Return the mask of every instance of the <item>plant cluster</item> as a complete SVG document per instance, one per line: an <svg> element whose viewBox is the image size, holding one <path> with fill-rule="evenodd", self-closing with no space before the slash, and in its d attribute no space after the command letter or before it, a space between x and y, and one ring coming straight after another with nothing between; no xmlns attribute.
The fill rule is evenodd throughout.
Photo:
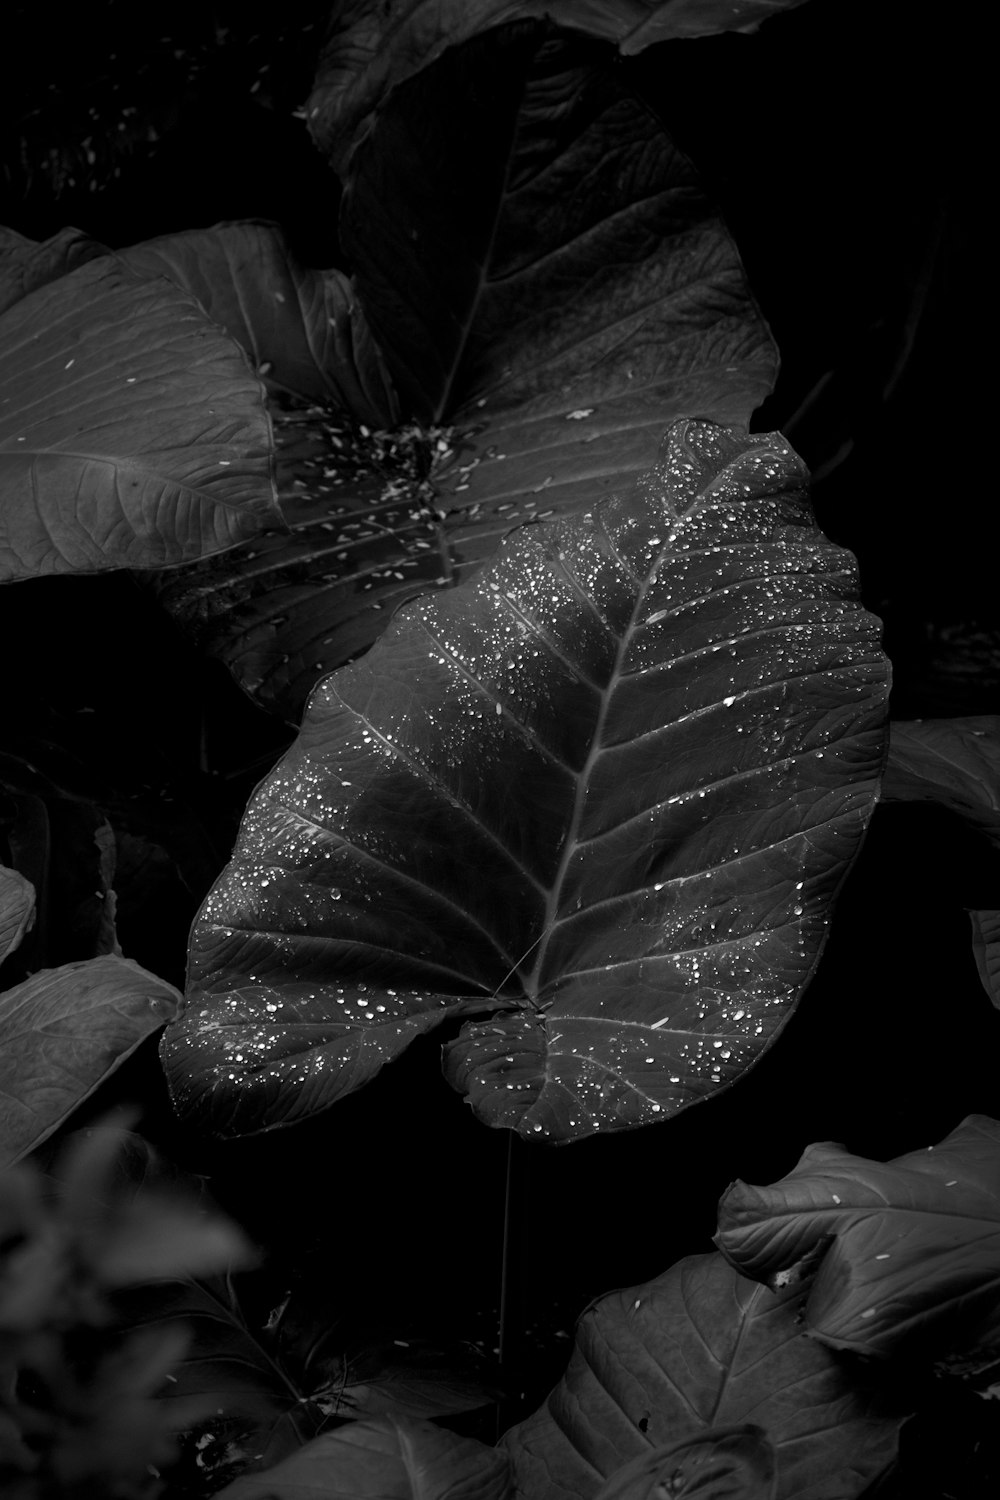
<svg viewBox="0 0 1000 1500"><path fill-rule="evenodd" d="M168 774L169 744L97 746L78 725L93 704L48 701L0 741L0 1483L15 1500L250 1500L421 1495L426 1500L847 1500L933 1493L932 1435L952 1421L951 1496L972 1500L1000 1444L984 1433L1000 1387L1000 1130L990 1086L1000 995L1000 717L976 711L890 720L891 668L854 554L817 524L807 466L784 434L750 429L777 382L777 349L713 199L649 103L660 59L691 40L784 25L797 0L349 2L247 35L243 14L176 24L145 106L120 104L112 138L32 104L6 175L100 196L155 150L228 59L263 110L284 110L307 59L312 91L294 113L338 183L337 268L308 267L279 223L247 216L114 246L73 227L40 240L0 229L0 582L44 612L108 599L118 651L136 650L135 720L175 673L197 708L197 777ZM964 974L980 983L949 1037L963 1064L925 1139L884 1074L864 1072L868 1033L919 1028L929 997L890 994L879 1018L860 979L876 940L836 942L874 919L871 843L916 840L948 820L977 879ZM859 1148L808 1141L823 1052L837 1092L858 1091ZM737 1176L770 1091L773 1182L756 1187ZM926 294L918 277L882 393L898 383ZM83 56L101 98L120 89L107 59ZM784 426L807 432L825 376ZM446 1089L429 1081L429 1044L441 1040ZM609 1249L642 1216L642 1244ZM527 1314L548 1302L534 1350ZM184 969L175 935L192 916Z"/></svg>

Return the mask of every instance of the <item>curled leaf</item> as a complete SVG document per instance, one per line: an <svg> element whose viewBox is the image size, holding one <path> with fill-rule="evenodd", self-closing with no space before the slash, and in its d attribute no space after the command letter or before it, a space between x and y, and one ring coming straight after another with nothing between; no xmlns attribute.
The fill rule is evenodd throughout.
<svg viewBox="0 0 1000 1500"><path fill-rule="evenodd" d="M1000 1126L986 1116L970 1116L937 1146L882 1163L853 1156L834 1144L811 1145L791 1174L767 1188L736 1182L720 1203L718 1246L740 1273L779 1287L804 1255L823 1250L805 1310L811 1334L833 1348L884 1357L904 1350L937 1359L961 1352L966 1345L992 1345L994 1360L1000 1355Z"/></svg>

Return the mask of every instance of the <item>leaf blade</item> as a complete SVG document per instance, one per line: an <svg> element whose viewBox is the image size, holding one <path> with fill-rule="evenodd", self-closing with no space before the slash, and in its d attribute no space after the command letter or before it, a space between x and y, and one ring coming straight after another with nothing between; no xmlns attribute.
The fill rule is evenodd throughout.
<svg viewBox="0 0 1000 1500"><path fill-rule="evenodd" d="M882 755L886 677L875 624L856 601L852 559L815 531L801 488L803 469L782 443L684 422L668 435L662 466L632 492L581 518L521 529L491 566L462 588L407 607L365 659L325 680L313 695L298 740L249 806L233 861L208 898L192 931L187 1010L162 1043L176 1105L225 1133L291 1122L356 1087L443 1016L498 1011L450 1047L448 1071L486 1122L561 1139L660 1119L736 1077L778 1032L819 957L832 903L870 815ZM594 1108L578 1105L579 1074L592 1067L595 1031L617 1052L585 1086ZM755 901L734 876L746 863L764 894Z"/></svg>

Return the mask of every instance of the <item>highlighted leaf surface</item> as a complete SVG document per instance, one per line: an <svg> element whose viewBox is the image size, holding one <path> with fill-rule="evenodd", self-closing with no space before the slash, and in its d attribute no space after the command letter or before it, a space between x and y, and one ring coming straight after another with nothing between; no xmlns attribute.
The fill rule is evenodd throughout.
<svg viewBox="0 0 1000 1500"><path fill-rule="evenodd" d="M849 1349L868 1356L884 1356L906 1350L938 1358L988 1346L992 1360L1000 1354L1000 1124L985 1116L970 1116L937 1146L883 1163L856 1157L832 1143L811 1145L791 1174L768 1188L736 1183L721 1202L717 1244L733 1265L743 1273L776 1286L809 1257L823 1254L806 1306L807 1323L815 1336L836 1349Z"/></svg>
<svg viewBox="0 0 1000 1500"><path fill-rule="evenodd" d="M687 1438L713 1438L713 1429L751 1422L767 1436L776 1463L778 1500L851 1500L892 1461L901 1416L872 1395L830 1350L803 1336L797 1317L802 1292L787 1288L776 1294L741 1277L718 1254L687 1257L650 1282L603 1296L586 1310L577 1324L574 1348L565 1374L536 1413L506 1433L501 1444L512 1457L518 1495L531 1500L591 1500L618 1492L601 1484L624 1465L651 1458L651 1450ZM745 1489L714 1489L711 1467L703 1478L707 1494L745 1494ZM702 1494L694 1482L680 1493Z"/></svg>
<svg viewBox="0 0 1000 1500"><path fill-rule="evenodd" d="M171 565L229 547L256 531L274 509L270 428L262 388L239 347L209 319L194 299L162 278L144 280L107 255L39 287L6 311L0 321L0 583L43 574Z"/></svg>
<svg viewBox="0 0 1000 1500"><path fill-rule="evenodd" d="M164 1037L164 1058L178 1108L221 1134L264 1129L312 1114L363 1083L417 1035L450 1013L496 1011L492 1019L467 1027L448 1051L447 1074L487 1123L560 1140L660 1120L738 1077L776 1036L818 960L834 895L858 846L873 803L883 747L887 674L875 619L859 607L853 558L815 530L797 457L776 437L739 437L707 423L680 423L667 438L662 463L629 493L578 519L521 528L490 567L460 589L406 607L368 656L324 680L312 696L298 740L250 802L234 856L193 926L186 1012Z"/></svg>

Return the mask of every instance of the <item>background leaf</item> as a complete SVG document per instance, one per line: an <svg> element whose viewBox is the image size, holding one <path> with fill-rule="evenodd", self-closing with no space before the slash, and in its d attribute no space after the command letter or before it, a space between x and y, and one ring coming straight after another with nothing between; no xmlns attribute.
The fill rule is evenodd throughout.
<svg viewBox="0 0 1000 1500"><path fill-rule="evenodd" d="M35 903L35 891L31 883L15 870L0 865L0 963L18 947L26 930L30 927L34 917Z"/></svg>
<svg viewBox="0 0 1000 1500"><path fill-rule="evenodd" d="M263 1474L243 1477L220 1493L218 1500L312 1500L321 1495L324 1500L438 1500L509 1500L508 1462L504 1454L477 1441L448 1432L430 1423L401 1418L355 1423L315 1440L300 1452Z"/></svg>
<svg viewBox="0 0 1000 1500"><path fill-rule="evenodd" d="M9 1165L38 1146L150 1035L176 1014L181 998L174 988L123 957L110 955L39 972L0 996L0 1165Z"/></svg>
<svg viewBox="0 0 1000 1500"><path fill-rule="evenodd" d="M494 1019L466 1029L448 1051L447 1074L486 1123L559 1140L660 1120L736 1078L776 1036L818 959L834 898L870 816L882 751L886 676L875 620L858 606L853 559L814 529L800 464L779 439L738 436L710 424L679 423L666 440L662 464L630 493L579 519L520 529L493 564L463 588L407 607L365 659L325 680L313 695L298 740L249 804L233 860L204 904L192 932L187 1008L163 1039L163 1056L175 1103L183 1113L221 1134L268 1128L310 1115L367 1080L415 1036L447 1015L497 1009Z"/></svg>
<svg viewBox="0 0 1000 1500"><path fill-rule="evenodd" d="M375 8L368 0L351 0L334 8L321 55L316 82L305 111L314 138L342 169L356 143L370 130L373 116L394 88L431 64L443 51L499 24L541 16L561 25L616 44L624 55L635 53L654 43L680 37L703 36L726 30L752 30L771 15L801 4L803 0L737 0L733 3L704 0L593 0L584 6L577 0L445 0L394 0Z"/></svg>
<svg viewBox="0 0 1000 1500"><path fill-rule="evenodd" d="M881 794L882 801L935 801L951 809L987 835L995 846L1000 848L1000 715L982 715L960 718L893 721L890 726L890 745Z"/></svg>
<svg viewBox="0 0 1000 1500"><path fill-rule="evenodd" d="M51 573L169 565L232 545L253 532L273 510L270 430L261 388L238 347L212 324L194 300L162 279L144 281L110 257L103 257L27 295L2 316L0 374L3 409L0 419L0 582Z"/></svg>
<svg viewBox="0 0 1000 1500"><path fill-rule="evenodd" d="M718 1255L690 1256L650 1282L600 1298L581 1317L567 1371L538 1412L506 1433L501 1443L512 1457L518 1494L530 1500L590 1500L622 1464L649 1457L649 1450L690 1437L710 1437L712 1428L751 1421L766 1433L776 1456L779 1500L851 1500L892 1461L902 1412L877 1397L828 1349L804 1337L796 1319L801 1293L787 1289L775 1294L742 1278Z"/></svg>
<svg viewBox="0 0 1000 1500"><path fill-rule="evenodd" d="M810 1332L833 1348L882 1357L904 1351L933 1359L961 1351L965 1345L993 1342L993 1359L1000 1355L1000 1126L986 1116L970 1116L937 1146L881 1163L855 1157L833 1144L811 1145L788 1177L766 1189L736 1183L721 1201L717 1245L740 1272L776 1286L804 1257L823 1251L805 1310Z"/></svg>
<svg viewBox="0 0 1000 1500"><path fill-rule="evenodd" d="M684 1500L685 1496L705 1500L774 1500L776 1477L773 1447L760 1428L748 1425L743 1427L713 1428L702 1436L667 1445L630 1461L617 1471L600 1490L594 1500L657 1500L665 1494Z"/></svg>
<svg viewBox="0 0 1000 1500"><path fill-rule="evenodd" d="M993 1004L1000 1009L1000 911L990 910L969 911L973 929L973 946L977 967L985 989Z"/></svg>
<svg viewBox="0 0 1000 1500"><path fill-rule="evenodd" d="M147 279L161 274L194 296L211 319L222 327L238 342L271 389L277 388L350 411L358 421L381 424L392 420L396 410L394 393L347 278L336 270L321 271L302 267L291 252L279 225L244 220L165 236L120 252L121 260Z"/></svg>
<svg viewBox="0 0 1000 1500"><path fill-rule="evenodd" d="M5 227L0 227L0 314L36 288L58 279L77 266L109 253L105 247L93 240L82 231L67 227L40 244Z"/></svg>
<svg viewBox="0 0 1000 1500"><path fill-rule="evenodd" d="M453 51L395 95L354 163L342 207L341 231L356 297L394 375L405 421L395 428L373 423L370 403L357 404L337 346L326 351L328 377L356 402L350 409L276 413L282 507L289 531L274 529L222 558L154 580L162 601L203 646L221 657L255 699L297 724L307 695L320 676L362 653L381 632L391 611L415 595L459 583L487 561L517 522L582 507L650 466L667 423L690 414L743 425L774 384L777 353L745 283L737 250L692 168L612 65L610 51L528 27L510 29Z"/></svg>

